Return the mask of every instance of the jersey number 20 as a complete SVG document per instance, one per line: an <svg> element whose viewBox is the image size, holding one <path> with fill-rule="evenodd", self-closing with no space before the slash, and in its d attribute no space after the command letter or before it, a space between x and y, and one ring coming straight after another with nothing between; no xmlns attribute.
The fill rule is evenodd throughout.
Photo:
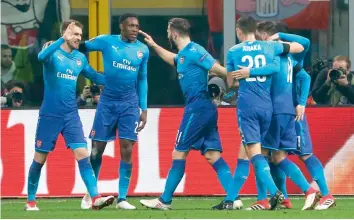
<svg viewBox="0 0 354 220"><path fill-rule="evenodd" d="M248 62L248 68L253 68L253 67L257 68L262 67L266 65L266 59L264 55L257 55L254 57L247 55L242 57L242 62ZM246 79L246 81L253 82L253 81L264 82L266 81L266 76L258 76L256 77L250 77Z"/></svg>

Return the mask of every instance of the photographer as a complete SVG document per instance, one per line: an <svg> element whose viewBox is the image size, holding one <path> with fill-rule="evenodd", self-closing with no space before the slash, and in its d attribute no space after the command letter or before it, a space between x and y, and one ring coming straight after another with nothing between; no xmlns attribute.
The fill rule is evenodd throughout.
<svg viewBox="0 0 354 220"><path fill-rule="evenodd" d="M1 107L6 107L19 108L23 106L25 102L25 95L24 97L25 85L21 82L17 82L19 81L12 80L5 84L5 87L6 89L4 93L4 96L1 97Z"/></svg>
<svg viewBox="0 0 354 220"><path fill-rule="evenodd" d="M90 107L97 106L97 105L99 101L101 92L101 88L99 86L95 85L88 85L86 86L85 86L82 93L77 99L77 103L79 107L81 106Z"/></svg>
<svg viewBox="0 0 354 220"><path fill-rule="evenodd" d="M325 69L320 72L317 77L312 91L312 95L314 99L317 104L329 105L333 106L340 105L347 105L354 104L354 78L352 73L350 73L351 62L347 56L336 56L333 60L333 64L332 69Z"/></svg>

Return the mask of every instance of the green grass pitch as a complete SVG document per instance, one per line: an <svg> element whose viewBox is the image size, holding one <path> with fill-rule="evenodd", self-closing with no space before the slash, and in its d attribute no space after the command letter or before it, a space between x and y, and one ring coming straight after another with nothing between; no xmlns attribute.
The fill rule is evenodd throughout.
<svg viewBox="0 0 354 220"><path fill-rule="evenodd" d="M155 210L151 210L141 206L138 201L143 198L134 197L128 199L132 204L137 206L137 210L128 211L126 210L116 210L115 203L111 206L99 211L85 210L80 210L80 199L38 199L39 212L24 212L25 199L1 199L1 218L17 219L36 218L44 218L49 219L53 218L68 219L82 218L86 219L90 218L94 219L97 218L101 219L110 218L116 219L120 218L129 219L127 218L146 219L152 218L163 219L168 218L175 219L193 218L206 219L211 219L215 218L219 219L240 218L267 218L271 219L280 218L284 219L289 218L317 218L327 219L354 218L354 197L341 197L337 198L337 206L325 211L300 211L304 201L302 197L292 198L293 209L289 210L282 209L275 211L246 211L242 210L224 211L217 211L211 210L212 206L217 204L223 199L220 197L176 197L173 202L173 210L167 211ZM242 198L245 207L249 206L257 198Z"/></svg>

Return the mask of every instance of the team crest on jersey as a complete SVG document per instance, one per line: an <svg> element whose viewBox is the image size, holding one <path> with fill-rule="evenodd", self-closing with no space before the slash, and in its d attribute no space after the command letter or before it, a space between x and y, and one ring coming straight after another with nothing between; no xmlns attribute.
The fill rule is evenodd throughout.
<svg viewBox="0 0 354 220"><path fill-rule="evenodd" d="M179 58L181 59L179 60L181 65L182 64L184 63L184 57L183 56Z"/></svg>
<svg viewBox="0 0 354 220"><path fill-rule="evenodd" d="M182 79L183 78L183 74L178 73L180 74L178 74L178 79Z"/></svg>
<svg viewBox="0 0 354 220"><path fill-rule="evenodd" d="M137 56L140 60L143 56L143 53L140 51L137 52Z"/></svg>
<svg viewBox="0 0 354 220"><path fill-rule="evenodd" d="M42 143L42 141L41 140L37 140L36 143L36 145L39 149L41 147Z"/></svg>
<svg viewBox="0 0 354 220"><path fill-rule="evenodd" d="M95 135L95 130L92 130L91 133L91 137L94 137Z"/></svg>
<svg viewBox="0 0 354 220"><path fill-rule="evenodd" d="M78 66L82 66L80 65L82 64L80 60L78 60L76 61Z"/></svg>

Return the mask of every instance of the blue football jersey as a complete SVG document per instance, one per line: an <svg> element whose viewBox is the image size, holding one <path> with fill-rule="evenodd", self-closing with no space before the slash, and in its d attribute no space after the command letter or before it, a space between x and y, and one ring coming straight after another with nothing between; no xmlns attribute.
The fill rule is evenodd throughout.
<svg viewBox="0 0 354 220"><path fill-rule="evenodd" d="M283 54L285 51L283 43L266 41L255 41L253 42L246 42L236 45L229 49L227 56L227 71L230 72L237 70L239 65L251 68L261 68L275 62L277 56ZM272 103L270 93L272 79L272 75L267 75L265 76L254 76L240 80L239 84L238 99L237 104L239 109L245 109L253 107L259 107L272 110ZM278 69L274 69L274 73L279 71L279 65Z"/></svg>
<svg viewBox="0 0 354 220"><path fill-rule="evenodd" d="M88 51L101 51L103 56L104 72L106 83L100 98L100 102L119 101L123 101L138 102L140 99L140 107L145 110L147 107L147 66L149 55L149 50L147 46L141 42L137 40L135 42L131 43L122 40L121 35L101 35L85 42L85 45ZM142 85L138 84L142 81Z"/></svg>
<svg viewBox="0 0 354 220"><path fill-rule="evenodd" d="M293 68L298 63L290 56L280 56L280 70L278 74L273 74L272 79L271 94L273 105L273 114L295 114L293 99L293 86L294 88L293 79Z"/></svg>
<svg viewBox="0 0 354 220"><path fill-rule="evenodd" d="M105 82L103 74L99 74L93 69L89 65L85 55L74 49L71 53L68 53L61 48L61 46L64 42L64 38L59 38L59 39L46 48L45 48L38 54L38 58L43 64L44 92L44 98L40 110L40 115L43 115L57 117L69 117L77 114L78 108L76 101L76 89L77 79L81 71L85 77L86 77L103 86Z"/></svg>
<svg viewBox="0 0 354 220"><path fill-rule="evenodd" d="M182 90L184 96L185 102L186 111L192 111L208 106L212 103L211 99L208 93L208 72L212 67L216 61L203 47L198 44L194 42L190 42L186 47L179 51L179 52L175 57L174 61L177 68L179 83Z"/></svg>

